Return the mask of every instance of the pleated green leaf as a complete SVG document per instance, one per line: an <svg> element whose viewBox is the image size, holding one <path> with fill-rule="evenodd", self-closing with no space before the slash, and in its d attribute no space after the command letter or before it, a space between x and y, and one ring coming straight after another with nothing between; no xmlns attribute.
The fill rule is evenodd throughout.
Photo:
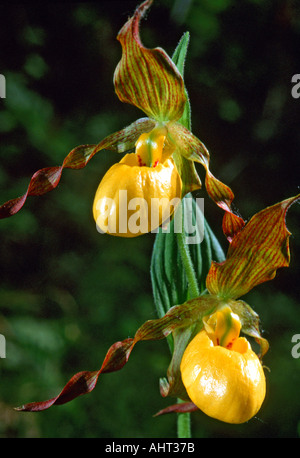
<svg viewBox="0 0 300 458"><path fill-rule="evenodd" d="M225 259L223 251L218 241L209 226L199 206L194 198L189 194L184 198L173 219L166 229L160 229L156 236L151 261L151 278L154 298L157 310L159 316L163 316L172 306L183 303L190 299L188 280L183 266L177 238L178 234L176 230L184 230L191 257L198 281L200 292L204 292L206 283L206 277L210 268L212 261L221 262ZM187 229L193 231L188 234ZM179 221L182 220L181 228Z"/></svg>

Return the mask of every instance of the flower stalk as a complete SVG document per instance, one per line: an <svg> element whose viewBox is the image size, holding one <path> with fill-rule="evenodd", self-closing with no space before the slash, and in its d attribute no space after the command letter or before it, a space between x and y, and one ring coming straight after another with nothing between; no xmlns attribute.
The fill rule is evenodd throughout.
<svg viewBox="0 0 300 458"><path fill-rule="evenodd" d="M177 233L177 241L179 250L186 275L189 287L189 296L192 298L197 298L200 294L198 283L195 270L193 264L190 253L189 248L186 242L186 238L184 228L181 232ZM178 413L177 422L177 438L192 438L191 427L191 414L188 412L184 413ZM178 402L181 403L181 399L178 399ZM182 229L184 226L182 223Z"/></svg>

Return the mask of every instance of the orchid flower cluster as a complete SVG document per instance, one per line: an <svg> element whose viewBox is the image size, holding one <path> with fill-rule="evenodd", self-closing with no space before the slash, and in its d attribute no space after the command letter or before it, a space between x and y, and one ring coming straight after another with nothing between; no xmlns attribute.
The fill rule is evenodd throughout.
<svg viewBox="0 0 300 458"><path fill-rule="evenodd" d="M169 238L169 243L174 243L174 232L158 232L152 259L152 278L156 299L168 304L157 319L146 321L137 331L134 337L114 343L108 351L99 370L80 372L74 375L57 396L49 400L29 403L17 408L22 411L42 411L54 405L64 404L94 389L100 375L122 369L127 362L134 347L140 341L170 338L172 355L166 378L160 379L160 392L163 397L171 396L181 400L160 411L157 415L174 412L183 413L200 410L209 416L228 423L244 423L257 414L265 398L266 382L262 360L269 347L267 340L261 336L258 314L240 298L257 285L275 278L277 268L287 267L290 261L289 236L285 221L287 211L300 195L286 199L257 213L247 223L232 211L233 191L211 173L209 152L205 146L190 130L190 106L183 78L183 68L188 40L187 33L183 36L172 58L161 48L149 49L142 44L139 34L140 22L153 0L147 0L139 6L120 31L117 37L122 46L122 57L115 71L114 80L115 91L121 102L132 104L146 115L123 129L105 138L98 145L81 145L71 151L60 166L44 168L34 174L24 195L7 202L0 207L0 217L5 218L16 214L23 206L28 196L44 194L58 186L64 168L81 169L102 149L126 154L106 172L96 191L93 207L93 214L98 230L115 236L128 237L139 236L167 224L171 227L176 213L184 203L187 195L202 186L194 163L200 163L205 169L205 187L208 195L224 213L222 228L229 245L226 258L211 259L201 288L192 281L200 277L191 267L191 258L183 237L176 247L179 256L178 271L186 269L185 296L183 303L176 303L163 281L167 276L163 264L170 265L171 258L162 260L165 241ZM134 231L130 230L130 220L137 217L129 207L124 214L124 195L131 200L139 199L140 210L139 219L147 222ZM251 337L259 344L260 353L256 354L251 346ZM168 281L175 290L179 287L172 276Z"/></svg>

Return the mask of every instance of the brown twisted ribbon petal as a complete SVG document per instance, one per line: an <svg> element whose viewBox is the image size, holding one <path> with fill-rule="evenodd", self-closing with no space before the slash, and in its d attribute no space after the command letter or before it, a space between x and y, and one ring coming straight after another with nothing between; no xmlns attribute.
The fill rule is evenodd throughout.
<svg viewBox="0 0 300 458"><path fill-rule="evenodd" d="M215 299L210 296L203 296L203 297L191 300L181 305L175 306L168 311L165 316L159 319L151 320L146 321L137 331L134 338L130 338L114 343L109 349L105 357L100 370L92 371L83 371L76 374L72 377L59 394L55 397L45 401L29 403L16 408L19 411L41 411L47 409L53 405L59 405L69 402L80 395L86 394L92 391L96 385L100 374L112 372L122 369L127 362L133 348L137 342L149 340L159 340L165 338L173 331L182 327L189 326L201 318L207 309L211 309Z"/></svg>
<svg viewBox="0 0 300 458"><path fill-rule="evenodd" d="M199 409L194 403L190 402L181 402L183 403L179 403L171 405L161 410L154 415L155 417L158 416L171 413L190 413L199 410Z"/></svg>
<svg viewBox="0 0 300 458"><path fill-rule="evenodd" d="M48 167L41 169L34 173L31 179L27 190L25 194L9 201L0 206L0 219L6 218L14 215L23 207L28 196L40 196L56 188L61 178L62 173L64 168L75 169L80 169L84 168L94 155L100 151L105 149L122 153L130 149L134 148L136 141L141 133L150 131L154 127L155 122L147 118L141 118L125 128L104 138L98 145L81 145L73 149L66 157L61 166Z"/></svg>
<svg viewBox="0 0 300 458"><path fill-rule="evenodd" d="M230 188L215 177L211 172L209 168L210 158L209 152L205 145L193 134L183 126L176 122L174 123L168 123L168 134L174 145L176 145L174 155L181 156L186 159L200 163L204 168L206 172L205 183L206 190L210 198L225 212L224 214L222 226L224 234L230 243L236 233L241 231L245 224L244 220L233 212L232 207L232 203L234 199L234 194Z"/></svg>

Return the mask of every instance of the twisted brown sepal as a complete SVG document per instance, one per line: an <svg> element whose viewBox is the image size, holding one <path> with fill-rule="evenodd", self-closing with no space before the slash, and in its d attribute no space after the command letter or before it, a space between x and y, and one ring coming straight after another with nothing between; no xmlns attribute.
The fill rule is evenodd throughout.
<svg viewBox="0 0 300 458"><path fill-rule="evenodd" d="M166 315L160 319L147 321L139 328L134 337L113 344L109 349L99 371L83 371L74 375L65 386L59 395L46 401L28 403L15 409L19 411L40 411L45 410L54 405L59 405L69 402L80 395L86 394L92 391L96 385L100 374L112 372L122 369L127 362L133 348L137 342L149 340L159 340L165 338L172 332L180 328L192 326L195 321L199 321L205 312L212 309L213 305L213 301L211 297L207 296L189 301L184 304L172 307Z"/></svg>
<svg viewBox="0 0 300 458"><path fill-rule="evenodd" d="M166 414L173 413L190 413L199 410L197 406L194 403L190 402L184 402L180 403L174 404L163 409L158 412L154 415L154 417Z"/></svg>
<svg viewBox="0 0 300 458"><path fill-rule="evenodd" d="M45 410L52 406L66 403L81 395L89 393L94 389L101 374L113 372L121 370L128 361L132 350L137 342L142 341L163 339L173 332L174 340L174 350L167 374L167 379L162 379L160 385L162 397L174 396L185 400L189 399L182 383L180 372L180 364L182 356L188 342L201 327L203 316L212 313L215 309L227 302L241 318L243 331L257 340L261 346L262 354L266 353L268 346L267 341L260 336L259 330L258 315L253 312L248 305L240 301L225 301L218 296L204 295L188 301L183 304L172 307L162 318L145 322L138 330L133 338L129 338L115 343L110 347L99 370L93 371L83 371L74 375L65 386L58 396L45 401L28 403L15 409L19 411L28 411L32 412ZM181 404L180 409L185 408Z"/></svg>
<svg viewBox="0 0 300 458"><path fill-rule="evenodd" d="M234 198L234 194L230 188L215 177L211 172L209 168L210 158L209 152L205 145L194 135L188 129L176 122L168 123L168 135L175 146L174 157L179 172L182 176L181 165L182 161L196 162L201 164L205 169L206 173L205 182L205 187L210 198L225 212L222 225L223 232L230 243L234 236L241 231L245 224L244 220L233 212L232 205ZM191 191L198 188L202 185L198 176L198 180L194 182L195 187L189 190Z"/></svg>
<svg viewBox="0 0 300 458"><path fill-rule="evenodd" d="M83 169L96 153L105 149L122 153L130 149L134 148L136 141L141 133L150 131L155 125L154 121L147 118L141 118L133 123L129 126L117 132L110 135L104 139L97 145L82 145L75 148L67 155L61 166L48 167L41 169L34 173L31 179L27 190L24 195L9 201L0 206L0 219L6 218L12 216L20 211L29 196L40 196L56 188L60 181L62 173L65 168L74 169Z"/></svg>
<svg viewBox="0 0 300 458"><path fill-rule="evenodd" d="M245 225L243 218L233 212L232 207L232 203L234 199L234 194L232 190L226 185L216 178L209 170L208 165L204 164L206 171L205 185L207 192L211 198L219 207L223 209L225 213L223 217L222 226L223 232L229 242L232 242L233 238L242 230Z"/></svg>

